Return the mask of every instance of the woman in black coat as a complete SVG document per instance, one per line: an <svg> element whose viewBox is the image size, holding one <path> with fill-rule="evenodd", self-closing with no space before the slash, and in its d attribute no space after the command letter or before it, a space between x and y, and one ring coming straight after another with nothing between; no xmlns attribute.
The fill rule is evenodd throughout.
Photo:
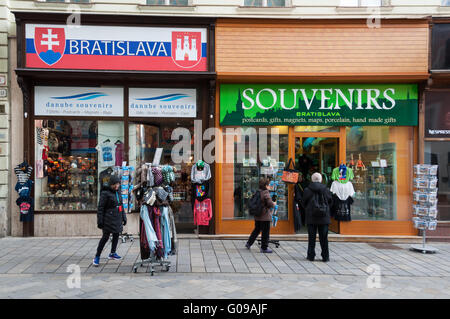
<svg viewBox="0 0 450 319"><path fill-rule="evenodd" d="M127 220L125 211L124 211L120 193L118 192L120 185L120 180L117 176L112 175L109 182L109 186L102 189L99 200L97 216L97 226L104 232L98 246L96 255L93 261L93 266L98 266L101 253L112 232L113 238L111 248L111 252L107 258L117 260L121 258L116 252L119 236L123 229L123 225L126 225Z"/></svg>

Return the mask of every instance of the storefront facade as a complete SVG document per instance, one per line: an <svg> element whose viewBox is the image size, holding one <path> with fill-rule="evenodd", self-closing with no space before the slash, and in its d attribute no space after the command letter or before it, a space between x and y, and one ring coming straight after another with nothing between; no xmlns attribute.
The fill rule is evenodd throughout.
<svg viewBox="0 0 450 319"><path fill-rule="evenodd" d="M292 159L295 168L308 178L312 172L319 171L327 183L331 184L333 170L342 163L353 168L355 193L351 222L334 221L330 228L333 232L351 235L417 235L412 223L412 165L418 162L418 139L419 107L423 100L422 94L425 81L428 77L428 48L429 26L426 20L406 21L402 20L388 21L378 29L367 28L366 21L357 20L300 22L296 21L250 20L231 20L219 19L216 28L216 66L217 74L216 123L223 135L217 147L224 158L216 166L216 196L218 200L216 214L216 234L238 234L249 233L253 226L252 217L248 215L248 197L256 189L257 181L262 175L278 182L278 223L270 232L277 234L294 234L294 186L279 182L282 170ZM276 148L279 154L270 154Z"/></svg>
<svg viewBox="0 0 450 319"><path fill-rule="evenodd" d="M177 168L173 207L176 212L176 224L180 232L194 232L190 179L191 167L196 161L193 142L195 129L202 131L211 125L211 115L214 110L215 76L214 65L214 25L212 19L166 18L153 17L150 24L145 17L128 16L85 16L81 27L66 26L67 14L50 14L16 13L18 58L16 72L23 95L23 158L33 169L34 220L23 222L23 235L28 236L77 236L96 235L101 232L96 226L96 214L99 192L114 167L125 165L137 169L144 163L153 163L156 157L161 165L168 164ZM190 135L189 144L192 148L192 155L188 162L174 163L171 154L175 142L172 138L177 127ZM139 233L139 214L137 208L130 205L129 221L124 231L133 234ZM214 231L212 227L204 227L201 231L206 234ZM209 195L214 198L214 191Z"/></svg>

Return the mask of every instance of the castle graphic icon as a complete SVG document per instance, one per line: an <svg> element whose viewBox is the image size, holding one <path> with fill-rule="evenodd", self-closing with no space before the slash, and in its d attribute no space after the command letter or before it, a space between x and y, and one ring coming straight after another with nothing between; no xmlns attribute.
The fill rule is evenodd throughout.
<svg viewBox="0 0 450 319"><path fill-rule="evenodd" d="M188 60L189 61L197 61L198 59L198 53L196 43L196 39L191 39L191 48L189 48L189 36L185 35L183 39L179 38L177 38L176 50L175 55L175 60L180 61ZM184 39L183 44L182 43L182 39L183 41Z"/></svg>
<svg viewBox="0 0 450 319"><path fill-rule="evenodd" d="M171 53L171 57L175 65L180 68L187 69L196 67L200 63L202 59L202 51L201 32L185 31L172 31Z"/></svg>

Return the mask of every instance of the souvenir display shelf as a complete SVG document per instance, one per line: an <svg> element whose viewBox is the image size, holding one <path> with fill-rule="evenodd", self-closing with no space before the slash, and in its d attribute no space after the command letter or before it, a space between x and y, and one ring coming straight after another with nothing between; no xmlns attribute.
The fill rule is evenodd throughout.
<svg viewBox="0 0 450 319"><path fill-rule="evenodd" d="M437 176L438 165L418 164L420 165L414 165L414 186L416 190L413 193L413 199L415 203L413 206L413 210L415 217L413 217L414 227L422 231L422 236L423 240L421 245L412 245L410 250L418 251L424 253L435 253L439 250L426 244L426 230L435 230L437 226L437 181Z"/></svg>
<svg viewBox="0 0 450 319"><path fill-rule="evenodd" d="M268 162L250 164L245 159L243 165L235 165L235 170L236 186L242 189L241 196L241 200L236 202L240 207L240 214L234 218L241 218L245 219L249 218L248 205L250 199L258 189L259 185L259 179L262 177L267 177L271 181L268 188L271 196L276 195L278 207L277 214L280 220L288 220L288 187L281 179L285 163L286 162L278 162L275 167Z"/></svg>

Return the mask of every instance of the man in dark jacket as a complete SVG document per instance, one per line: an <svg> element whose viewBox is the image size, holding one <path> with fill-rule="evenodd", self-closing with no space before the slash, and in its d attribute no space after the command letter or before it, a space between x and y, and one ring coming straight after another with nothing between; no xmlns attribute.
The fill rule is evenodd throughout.
<svg viewBox="0 0 450 319"><path fill-rule="evenodd" d="M322 177L320 173L314 173L311 178L312 182L304 191L302 204L305 210L305 219L308 229L308 248L307 259L314 262L315 254L316 233L319 232L319 237L322 253L322 260L325 262L329 261L328 238L327 240L328 230L328 226L331 222L330 213L330 206L332 202L332 196L330 190L322 183Z"/></svg>
<svg viewBox="0 0 450 319"><path fill-rule="evenodd" d="M123 229L123 225L126 225L127 219L123 206L120 193L118 192L120 185L120 180L117 176L112 175L109 181L109 187L103 187L100 196L97 215L97 226L104 232L98 246L96 255L93 261L93 266L98 266L101 253L112 232L113 238L111 248L111 252L107 258L117 260L121 258L116 252L119 236Z"/></svg>

